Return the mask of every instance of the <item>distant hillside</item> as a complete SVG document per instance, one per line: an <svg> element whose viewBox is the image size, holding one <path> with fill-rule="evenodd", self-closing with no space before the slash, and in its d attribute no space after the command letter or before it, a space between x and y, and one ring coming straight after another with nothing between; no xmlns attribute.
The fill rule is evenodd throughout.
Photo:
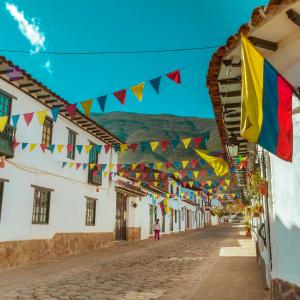
<svg viewBox="0 0 300 300"><path fill-rule="evenodd" d="M150 141L171 140L188 137L195 137L207 132L211 133L207 145L209 151L223 151L215 120L211 119L206 119L191 117L182 117L171 115L152 115L131 113L119 112L113 112L104 114L93 114L92 118L105 128L127 143L138 143L144 141ZM119 163L163 161L179 161L187 159L195 159L199 158L194 152L191 146L187 150L180 144L174 152L169 146L167 152L161 152L159 147L154 153L151 151L141 152L139 148L134 154L132 151L125 151L119 158Z"/></svg>

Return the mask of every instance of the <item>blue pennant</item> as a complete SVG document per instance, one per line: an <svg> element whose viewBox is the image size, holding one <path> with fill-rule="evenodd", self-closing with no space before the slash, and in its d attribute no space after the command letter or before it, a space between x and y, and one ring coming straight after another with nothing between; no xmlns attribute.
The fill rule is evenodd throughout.
<svg viewBox="0 0 300 300"><path fill-rule="evenodd" d="M173 162L174 165L177 170L179 170L181 167L181 162Z"/></svg>
<svg viewBox="0 0 300 300"><path fill-rule="evenodd" d="M60 107L58 106L54 106L51 110L52 117L55 123L57 120L60 109Z"/></svg>
<svg viewBox="0 0 300 300"><path fill-rule="evenodd" d="M154 163L148 163L148 167L151 169L153 169L154 165Z"/></svg>
<svg viewBox="0 0 300 300"><path fill-rule="evenodd" d="M180 141L179 142L179 138L178 140L173 140L171 141L171 145L172 145L174 150L176 150L177 147Z"/></svg>
<svg viewBox="0 0 300 300"><path fill-rule="evenodd" d="M113 147L115 151L116 152L120 151L120 144L116 143L117 144L113 144Z"/></svg>
<svg viewBox="0 0 300 300"><path fill-rule="evenodd" d="M22 143L22 150L24 150L28 145L28 143Z"/></svg>
<svg viewBox="0 0 300 300"><path fill-rule="evenodd" d="M153 79L152 79L149 81L156 93L159 94L160 84L161 80L161 76L157 77Z"/></svg>
<svg viewBox="0 0 300 300"><path fill-rule="evenodd" d="M54 152L55 146L54 144L50 144L48 147L48 148L51 152L52 154Z"/></svg>
<svg viewBox="0 0 300 300"><path fill-rule="evenodd" d="M88 165L87 163L83 163L83 170L87 170L86 169Z"/></svg>
<svg viewBox="0 0 300 300"><path fill-rule="evenodd" d="M81 154L83 146L84 145L76 145L77 150L79 154Z"/></svg>
<svg viewBox="0 0 300 300"><path fill-rule="evenodd" d="M97 145L95 146L95 150L97 153L101 153L102 147L102 145Z"/></svg>
<svg viewBox="0 0 300 300"><path fill-rule="evenodd" d="M100 107L102 112L104 112L105 108L106 101L107 99L107 95L103 96L97 97L98 103Z"/></svg>
<svg viewBox="0 0 300 300"><path fill-rule="evenodd" d="M62 168L64 168L67 164L67 162L62 162Z"/></svg>
<svg viewBox="0 0 300 300"><path fill-rule="evenodd" d="M149 147L149 142L142 142L141 145L141 150L143 153L146 149L147 151L148 145Z"/></svg>
<svg viewBox="0 0 300 300"><path fill-rule="evenodd" d="M14 127L16 128L17 126L17 124L19 120L20 114L16 115L13 115L12 118L12 122Z"/></svg>

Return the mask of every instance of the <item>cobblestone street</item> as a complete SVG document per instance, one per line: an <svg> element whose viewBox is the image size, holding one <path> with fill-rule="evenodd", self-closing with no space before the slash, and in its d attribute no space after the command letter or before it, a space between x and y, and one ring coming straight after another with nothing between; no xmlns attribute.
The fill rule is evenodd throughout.
<svg viewBox="0 0 300 300"><path fill-rule="evenodd" d="M42 264L31 265L23 268L0 272L0 299L62 299L188 299L267 299L268 293L263 290L261 276L254 255L253 243L238 233L242 229L234 225L223 225L214 227L166 236L160 242L156 243L151 240L136 242L119 242L113 247L81 255L77 255Z"/></svg>

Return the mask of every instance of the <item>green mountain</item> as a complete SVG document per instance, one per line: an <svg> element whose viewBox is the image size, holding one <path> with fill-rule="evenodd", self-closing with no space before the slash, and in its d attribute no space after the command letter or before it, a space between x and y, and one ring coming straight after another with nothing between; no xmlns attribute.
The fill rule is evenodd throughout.
<svg viewBox="0 0 300 300"><path fill-rule="evenodd" d="M163 114L159 115L154 115L119 112L101 114L93 114L92 117L95 121L118 137L126 143L139 143L145 141L152 141L171 140L198 136L205 133L209 133L210 137L207 143L207 149L211 151L223 151L217 127L214 119L207 119L192 117L183 117L172 115ZM164 161L178 161L195 159L199 158L192 147L185 149L181 142L175 151L172 150L171 144L166 152L162 152L159 145L156 151L152 153L151 149L142 152L139 146L135 153L131 151L126 151L119 155L119 163L147 162Z"/></svg>

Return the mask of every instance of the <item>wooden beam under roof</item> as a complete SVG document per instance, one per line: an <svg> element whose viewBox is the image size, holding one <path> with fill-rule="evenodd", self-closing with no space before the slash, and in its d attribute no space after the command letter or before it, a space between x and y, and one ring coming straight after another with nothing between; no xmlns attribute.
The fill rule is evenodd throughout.
<svg viewBox="0 0 300 300"><path fill-rule="evenodd" d="M59 101L56 99L49 99L45 100L46 105L47 104L49 104L54 103ZM54 105L57 106L59 105Z"/></svg>
<svg viewBox="0 0 300 300"><path fill-rule="evenodd" d="M11 68L9 69L0 70L0 75L7 74L11 73L15 71L15 70Z"/></svg>
<svg viewBox="0 0 300 300"><path fill-rule="evenodd" d="M236 108L241 107L241 103L240 102L237 102L233 103L225 103L224 106L226 108ZM229 116L228 114L227 116Z"/></svg>
<svg viewBox="0 0 300 300"><path fill-rule="evenodd" d="M224 120L224 122L227 123L225 124L230 126L231 125L240 125L240 121L239 120L237 121L228 121Z"/></svg>
<svg viewBox="0 0 300 300"><path fill-rule="evenodd" d="M29 93L37 93L42 91L42 89L31 89L33 90L28 90Z"/></svg>
<svg viewBox="0 0 300 300"><path fill-rule="evenodd" d="M19 88L26 88L34 85L34 83L30 82L26 83L24 83L19 85Z"/></svg>
<svg viewBox="0 0 300 300"><path fill-rule="evenodd" d="M50 96L48 93L47 95L43 95L37 96L37 99L43 99L51 97Z"/></svg>
<svg viewBox="0 0 300 300"><path fill-rule="evenodd" d="M227 92L224 92L220 93L220 96L223 97L236 97L241 96L241 91L231 91Z"/></svg>
<svg viewBox="0 0 300 300"><path fill-rule="evenodd" d="M292 9L288 9L290 10L286 11L286 13L289 19L295 24L300 27L300 16L297 12Z"/></svg>
<svg viewBox="0 0 300 300"><path fill-rule="evenodd" d="M227 66L236 67L241 67L241 62L236 63L232 63L232 60L223 60L222 62L225 66L229 67Z"/></svg>
<svg viewBox="0 0 300 300"><path fill-rule="evenodd" d="M276 51L278 47L277 43L262 39L253 36L249 36L248 39L256 46L265 49L273 51Z"/></svg>
<svg viewBox="0 0 300 300"><path fill-rule="evenodd" d="M24 79L24 77L22 76L18 76L14 77L12 77L11 76L10 81L18 81Z"/></svg>
<svg viewBox="0 0 300 300"><path fill-rule="evenodd" d="M241 76L238 76L234 78L219 79L218 82L222 85L237 84L241 83Z"/></svg>

